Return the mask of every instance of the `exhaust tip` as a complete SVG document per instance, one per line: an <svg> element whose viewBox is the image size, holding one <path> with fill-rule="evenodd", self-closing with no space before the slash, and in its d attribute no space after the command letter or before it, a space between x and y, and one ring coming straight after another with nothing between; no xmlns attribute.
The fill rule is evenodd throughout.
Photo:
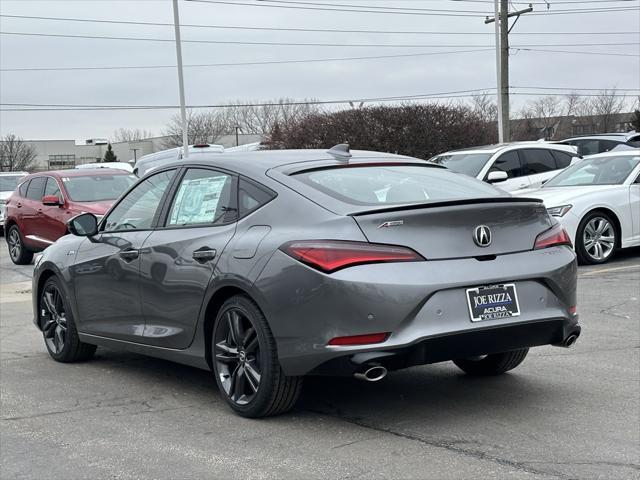
<svg viewBox="0 0 640 480"><path fill-rule="evenodd" d="M578 338L578 335L576 334L571 334L565 339L564 344L565 347L568 348L572 347L576 342Z"/></svg>
<svg viewBox="0 0 640 480"><path fill-rule="evenodd" d="M358 372L354 374L354 377L358 379L370 382L376 382L382 380L387 374L387 369L382 366L373 366L368 368L362 372Z"/></svg>

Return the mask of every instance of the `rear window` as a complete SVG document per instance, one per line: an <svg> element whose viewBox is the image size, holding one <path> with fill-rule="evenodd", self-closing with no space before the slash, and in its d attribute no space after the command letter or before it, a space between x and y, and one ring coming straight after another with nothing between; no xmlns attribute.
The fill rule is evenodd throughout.
<svg viewBox="0 0 640 480"><path fill-rule="evenodd" d="M454 154L442 154L430 160L432 162L444 166L453 171L466 174L473 177L477 176L490 158L492 154L488 153L458 153Z"/></svg>
<svg viewBox="0 0 640 480"><path fill-rule="evenodd" d="M89 176L77 176L63 177L62 180L68 195L71 200L79 202L89 202L98 201L115 200L138 179L133 175L93 175Z"/></svg>
<svg viewBox="0 0 640 480"><path fill-rule="evenodd" d="M415 165L381 165L379 166L352 166L302 172L293 176L306 184L334 198L348 203L360 205L389 205L453 200L467 198L490 197L500 194L495 188L476 179L439 168Z"/></svg>
<svg viewBox="0 0 640 480"><path fill-rule="evenodd" d="M13 191L16 187L21 179L24 178L24 175L0 175L0 192L6 192Z"/></svg>

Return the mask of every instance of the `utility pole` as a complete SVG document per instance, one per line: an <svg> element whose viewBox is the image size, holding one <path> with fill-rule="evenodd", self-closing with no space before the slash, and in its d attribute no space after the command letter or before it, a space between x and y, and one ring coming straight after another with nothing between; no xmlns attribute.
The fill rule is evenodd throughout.
<svg viewBox="0 0 640 480"><path fill-rule="evenodd" d="M141 149L139 148L132 148L129 150L133 151L134 155L134 165L137 161L137 151Z"/></svg>
<svg viewBox="0 0 640 480"><path fill-rule="evenodd" d="M175 31L175 38L179 86L180 102L183 138L183 158L188 158L188 127L186 115L184 84L183 68L179 17L178 2L177 0L173 0L174 27Z"/></svg>
<svg viewBox="0 0 640 480"><path fill-rule="evenodd" d="M523 14L533 11L532 5L525 9L513 12L509 12L509 0L494 0L494 11L495 17L485 19L485 24L495 22L496 50L497 101L498 113L498 130L500 143L509 142L511 138L510 125L509 74L509 42L508 35L522 13ZM509 17L516 17L516 19L511 27L509 27Z"/></svg>

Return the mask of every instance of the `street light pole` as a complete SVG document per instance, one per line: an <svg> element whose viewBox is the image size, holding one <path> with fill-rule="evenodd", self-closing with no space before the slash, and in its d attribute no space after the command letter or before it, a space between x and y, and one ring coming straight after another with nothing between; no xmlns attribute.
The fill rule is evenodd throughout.
<svg viewBox="0 0 640 480"><path fill-rule="evenodd" d="M173 0L174 25L175 33L176 50L179 86L180 102L183 139L183 158L188 158L188 129L186 111L184 86L183 67L179 19L178 0Z"/></svg>

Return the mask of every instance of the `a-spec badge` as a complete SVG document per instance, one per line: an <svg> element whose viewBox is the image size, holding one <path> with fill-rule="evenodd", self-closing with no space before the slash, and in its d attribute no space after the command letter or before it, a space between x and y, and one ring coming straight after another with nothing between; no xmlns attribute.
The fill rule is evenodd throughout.
<svg viewBox="0 0 640 480"><path fill-rule="evenodd" d="M403 220L398 220L394 221L391 221L385 222L380 225L377 227L378 229L383 228L388 228L392 227L401 226L404 224Z"/></svg>

